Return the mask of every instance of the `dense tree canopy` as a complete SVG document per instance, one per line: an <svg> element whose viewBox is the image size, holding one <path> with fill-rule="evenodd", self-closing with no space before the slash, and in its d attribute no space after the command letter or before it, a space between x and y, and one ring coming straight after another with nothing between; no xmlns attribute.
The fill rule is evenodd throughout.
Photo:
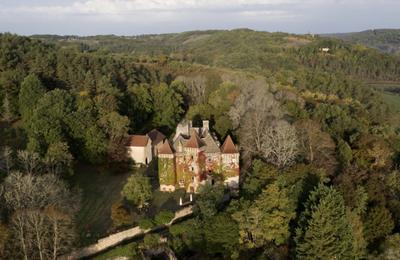
<svg viewBox="0 0 400 260"><path fill-rule="evenodd" d="M128 134L143 134L154 128L161 129L168 137L183 117L199 122L209 118L211 127L221 142L230 133L241 153L241 181L239 193L230 193L221 185L204 185L195 196L194 217L172 226L166 234L169 246L181 258L288 259L396 257L399 251L397 244L400 225L400 183L397 169L400 153L398 119L376 90L366 83L400 80L400 58L338 40L302 35L258 32L242 29L229 31L210 31L134 37L101 36L70 39L56 36L24 37L8 34L0 34L0 182L5 188L0 193L0 258L10 258L10 240L21 238L14 244L22 255L35 258L46 257L50 249L58 248L56 254L66 251L48 228L62 222L61 232L69 236L75 208L68 208L70 189L62 179L70 181L75 165L88 163L125 169L129 164L126 157L125 142ZM151 201L153 190L149 176L134 173L121 191L124 199L110 209L116 226L132 225L132 206L142 207ZM16 206L15 189L26 197L32 212ZM146 237L142 249L159 248L161 236ZM155 213L156 222L163 222L172 216L172 212ZM44 232L38 238L32 235L34 230ZM47 225L31 225L43 220ZM329 48L328 52L322 52L320 48Z"/></svg>

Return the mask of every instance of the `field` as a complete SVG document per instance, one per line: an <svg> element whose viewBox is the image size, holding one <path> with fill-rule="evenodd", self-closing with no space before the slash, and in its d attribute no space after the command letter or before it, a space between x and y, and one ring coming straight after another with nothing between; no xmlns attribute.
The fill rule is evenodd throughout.
<svg viewBox="0 0 400 260"><path fill-rule="evenodd" d="M381 94L384 100L391 108L392 109L397 112L400 112L400 83L373 83L375 84L370 84L370 86L382 93Z"/></svg>

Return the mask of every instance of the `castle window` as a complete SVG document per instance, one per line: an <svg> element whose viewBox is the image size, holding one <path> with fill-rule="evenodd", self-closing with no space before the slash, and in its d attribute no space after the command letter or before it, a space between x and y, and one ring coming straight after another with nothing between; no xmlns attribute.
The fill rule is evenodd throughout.
<svg viewBox="0 0 400 260"><path fill-rule="evenodd" d="M194 171L194 167L191 167L191 171Z"/></svg>

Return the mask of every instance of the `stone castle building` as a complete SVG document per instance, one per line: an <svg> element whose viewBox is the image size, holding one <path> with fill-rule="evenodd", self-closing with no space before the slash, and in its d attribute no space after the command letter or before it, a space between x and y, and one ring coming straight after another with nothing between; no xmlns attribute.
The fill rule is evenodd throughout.
<svg viewBox="0 0 400 260"><path fill-rule="evenodd" d="M160 190L172 192L177 188L184 188L189 192L197 192L199 185L207 183L213 184L216 182L223 182L231 188L238 188L240 171L239 166L239 152L229 135L221 146L216 137L210 132L209 121L204 120L202 127L193 127L191 121L186 121L182 122L177 126L175 135L171 144L168 140L164 140L158 147L158 170L159 174Z"/></svg>

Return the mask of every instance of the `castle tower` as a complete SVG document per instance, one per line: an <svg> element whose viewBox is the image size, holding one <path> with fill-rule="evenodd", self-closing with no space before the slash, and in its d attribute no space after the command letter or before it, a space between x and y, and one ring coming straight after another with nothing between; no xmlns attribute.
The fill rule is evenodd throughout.
<svg viewBox="0 0 400 260"><path fill-rule="evenodd" d="M221 160L222 172L224 179L225 184L232 188L238 188L239 184L239 176L240 172L239 163L239 154L238 150L233 142L233 141L229 134L221 147Z"/></svg>
<svg viewBox="0 0 400 260"><path fill-rule="evenodd" d="M206 160L203 158L205 153L201 150L204 145L196 131L192 130L189 140L186 143L184 147L182 156L179 160L177 168L177 178L180 186L185 188L189 192L195 192L199 184L203 178L202 176L205 171L205 164L202 162Z"/></svg>
<svg viewBox="0 0 400 260"><path fill-rule="evenodd" d="M175 158L174 153L168 141L169 140L165 140L163 144L159 147L158 152L158 169L160 188L161 191L166 191L171 192L175 191L176 179L176 173Z"/></svg>

